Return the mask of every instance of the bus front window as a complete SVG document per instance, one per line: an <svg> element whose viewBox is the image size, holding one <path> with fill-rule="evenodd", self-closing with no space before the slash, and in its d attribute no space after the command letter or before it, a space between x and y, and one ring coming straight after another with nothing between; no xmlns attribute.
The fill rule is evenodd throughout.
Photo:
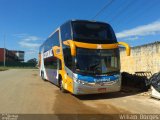
<svg viewBox="0 0 160 120"><path fill-rule="evenodd" d="M110 25L102 23L92 22L77 22L77 21L72 23L73 29L73 39L76 41L82 42L95 43L116 43L117 41L114 33Z"/></svg>
<svg viewBox="0 0 160 120"><path fill-rule="evenodd" d="M76 63L76 71L81 73L90 74L98 75L111 73L115 72L119 72L120 71L119 60L119 56L118 49L106 50L96 50L82 49L78 48L77 50Z"/></svg>

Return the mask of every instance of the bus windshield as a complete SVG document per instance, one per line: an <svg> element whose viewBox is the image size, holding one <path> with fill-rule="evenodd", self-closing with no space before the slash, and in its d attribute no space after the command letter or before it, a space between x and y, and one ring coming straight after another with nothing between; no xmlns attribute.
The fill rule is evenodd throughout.
<svg viewBox="0 0 160 120"><path fill-rule="evenodd" d="M76 72L78 72L86 74L92 74L101 75L111 73L118 72L120 71L120 67L119 62L120 62L119 57L119 51L118 49L106 50L95 50L85 49L77 48L76 65Z"/></svg>
<svg viewBox="0 0 160 120"><path fill-rule="evenodd" d="M73 40L81 42L98 43L113 43L117 42L115 35L110 25L104 23L90 22L83 22L75 21L72 23L73 29Z"/></svg>

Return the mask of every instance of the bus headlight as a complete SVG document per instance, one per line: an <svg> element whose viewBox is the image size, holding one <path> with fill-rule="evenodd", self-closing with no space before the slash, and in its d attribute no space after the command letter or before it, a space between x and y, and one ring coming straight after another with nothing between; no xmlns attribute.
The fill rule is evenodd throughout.
<svg viewBox="0 0 160 120"><path fill-rule="evenodd" d="M88 82L81 80L78 79L74 81L78 83L80 84L84 84L82 85L88 84Z"/></svg>
<svg viewBox="0 0 160 120"><path fill-rule="evenodd" d="M91 83L81 80L78 79L74 81L77 83L83 85L91 86L95 86L95 83Z"/></svg>
<svg viewBox="0 0 160 120"><path fill-rule="evenodd" d="M82 80L75 78L74 77L74 82L78 83L79 84L86 85L90 84L86 81Z"/></svg>
<svg viewBox="0 0 160 120"><path fill-rule="evenodd" d="M95 83L94 82L92 83L82 80L78 79L76 74L74 74L73 78L75 83L77 83L83 85L91 86L95 86Z"/></svg>

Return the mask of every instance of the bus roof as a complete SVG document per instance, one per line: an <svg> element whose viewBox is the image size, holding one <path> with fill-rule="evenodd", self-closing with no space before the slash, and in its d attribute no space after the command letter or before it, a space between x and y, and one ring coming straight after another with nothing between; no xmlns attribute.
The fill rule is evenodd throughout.
<svg viewBox="0 0 160 120"><path fill-rule="evenodd" d="M85 20L75 19L71 19L73 20L69 20L64 23L75 21L80 22L95 22L100 23L107 24L109 23L99 21L91 20Z"/></svg>

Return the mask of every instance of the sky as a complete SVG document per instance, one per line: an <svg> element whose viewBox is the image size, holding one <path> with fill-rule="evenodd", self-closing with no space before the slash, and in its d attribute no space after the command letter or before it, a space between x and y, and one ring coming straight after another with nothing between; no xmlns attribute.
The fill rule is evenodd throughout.
<svg viewBox="0 0 160 120"><path fill-rule="evenodd" d="M113 28L116 34L118 41L127 42L131 47L136 46L154 42L156 41L160 41L160 0L0 0L0 48L4 48L4 38L5 40L5 44L7 49L14 50L21 50L25 51L25 61L26 61L32 58L37 58L39 46L44 42L53 31L66 21L72 19L93 20L105 22L109 23ZM98 15L95 17L93 16Z"/></svg>

